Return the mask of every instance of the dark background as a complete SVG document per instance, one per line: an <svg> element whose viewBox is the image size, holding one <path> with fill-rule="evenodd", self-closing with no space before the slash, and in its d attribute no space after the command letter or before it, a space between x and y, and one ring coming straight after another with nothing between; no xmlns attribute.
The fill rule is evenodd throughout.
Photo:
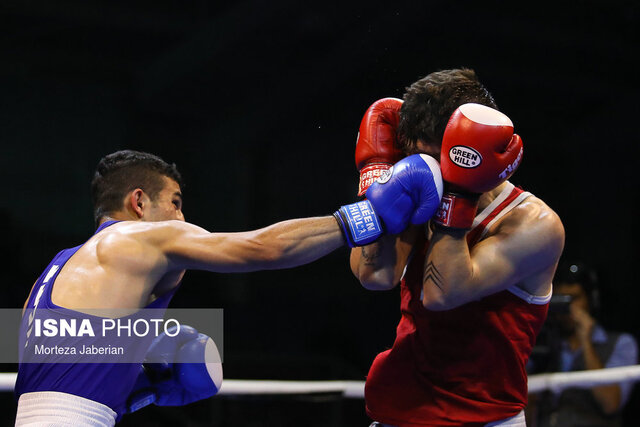
<svg viewBox="0 0 640 427"><path fill-rule="evenodd" d="M525 142L524 162L511 180L545 200L562 217L566 230L566 257L583 261L600 271L603 325L636 334L640 329L636 235L637 161L638 75L637 46L638 10L635 2L621 0L541 3L517 6L486 2L326 2L266 1L210 2L202 0L149 1L7 0L0 5L0 158L4 307L21 307L34 280L59 249L81 243L94 231L88 183L100 157L123 148L147 150L177 164L186 180L184 212L188 220L212 231L248 230L289 218L330 214L338 206L354 201L357 184L353 153L359 122L368 105L385 96L402 97L405 86L435 70L465 66L475 69ZM376 294L362 289L349 270L347 249L343 248L311 265L288 270L235 275L188 272L172 306L225 308L225 377L237 379L363 379L374 356L392 344L399 313L398 290ZM368 425L361 401L342 402L332 396L312 396L293 400L216 399L184 408L146 409L122 425L247 425ZM16 407L7 392L2 401L10 423ZM640 416L628 409L628 425L634 425ZM628 407L638 406L637 395Z"/></svg>

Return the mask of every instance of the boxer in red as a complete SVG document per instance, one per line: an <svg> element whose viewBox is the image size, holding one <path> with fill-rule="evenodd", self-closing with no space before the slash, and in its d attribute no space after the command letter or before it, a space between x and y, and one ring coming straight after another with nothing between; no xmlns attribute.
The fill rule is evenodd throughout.
<svg viewBox="0 0 640 427"><path fill-rule="evenodd" d="M365 191L372 178L406 155L424 153L439 159L445 188L440 208L427 226L412 226L398 235L388 235L372 244L351 250L351 269L363 286L371 290L386 290L401 285L401 318L392 348L377 355L370 369L365 386L366 411L376 425L401 426L525 426L523 410L527 402L527 380L525 365L546 315L552 288L551 282L564 244L564 230L560 218L543 201L507 181L522 160L523 144L510 119L499 111L492 97L470 69L455 69L432 73L408 87L403 100L389 98L378 101L369 108L361 124L356 153L356 165L362 171L360 192Z"/></svg>

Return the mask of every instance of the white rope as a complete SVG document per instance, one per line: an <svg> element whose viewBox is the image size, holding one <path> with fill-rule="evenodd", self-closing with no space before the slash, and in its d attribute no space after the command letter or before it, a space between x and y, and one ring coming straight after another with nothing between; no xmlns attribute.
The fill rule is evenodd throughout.
<svg viewBox="0 0 640 427"><path fill-rule="evenodd" d="M568 387L581 388L589 388L594 386L640 380L640 365L628 366L604 369L573 372L564 372L533 375L529 376L528 388L530 393L535 393L547 390L558 393Z"/></svg>
<svg viewBox="0 0 640 427"><path fill-rule="evenodd" d="M331 393L340 393L345 397L364 398L364 382L360 381L284 381L262 380L224 380L221 388L219 394L223 395L290 394Z"/></svg>
<svg viewBox="0 0 640 427"><path fill-rule="evenodd" d="M364 398L364 381L285 381L263 380L231 380L224 380L219 395L254 395L279 394L339 393L345 398ZM593 386L640 380L640 365L586 371L559 373L539 374L529 376L529 393L536 393L547 390L557 393L569 387L580 388L589 388ZM17 373L0 373L0 391L12 392L16 379Z"/></svg>
<svg viewBox="0 0 640 427"><path fill-rule="evenodd" d="M0 373L0 391L13 391L14 387L16 381L17 373Z"/></svg>

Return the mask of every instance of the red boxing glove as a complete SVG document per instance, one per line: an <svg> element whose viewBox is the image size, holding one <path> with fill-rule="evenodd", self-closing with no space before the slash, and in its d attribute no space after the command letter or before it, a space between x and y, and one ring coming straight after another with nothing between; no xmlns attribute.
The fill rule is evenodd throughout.
<svg viewBox="0 0 640 427"><path fill-rule="evenodd" d="M358 196L363 196L370 185L395 163L404 157L403 152L396 147L396 132L399 121L399 114L403 101L396 98L384 98L375 102L367 109L360 125L356 146L355 157L356 165L360 173L360 178Z"/></svg>
<svg viewBox="0 0 640 427"><path fill-rule="evenodd" d="M442 199L441 205L434 218L436 224L447 227L464 229L471 228L476 212L480 194L495 188L506 180L514 173L521 161L523 152L523 145L520 136L513 133L513 124L507 116L496 110L480 104L469 103L461 106L454 111L444 132L440 160L443 179L447 185L447 190Z"/></svg>

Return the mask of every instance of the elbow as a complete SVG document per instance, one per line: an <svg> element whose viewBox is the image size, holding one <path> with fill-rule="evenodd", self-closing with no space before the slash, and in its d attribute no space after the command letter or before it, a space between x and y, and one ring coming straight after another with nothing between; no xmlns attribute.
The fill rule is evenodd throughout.
<svg viewBox="0 0 640 427"><path fill-rule="evenodd" d="M360 282L363 288L372 291L384 291L393 289L398 283L385 282L377 281L365 281L361 280Z"/></svg>
<svg viewBox="0 0 640 427"><path fill-rule="evenodd" d="M444 311L448 310L452 308L444 299L440 298L429 298L425 297L422 299L422 303L425 309L432 311Z"/></svg>
<svg viewBox="0 0 640 427"><path fill-rule="evenodd" d="M378 270L366 268L362 268L358 262L351 262L351 270L353 274L358 280L362 286L364 288L371 291L383 291L393 289L400 281L402 277L397 277L386 269Z"/></svg>
<svg viewBox="0 0 640 427"><path fill-rule="evenodd" d="M440 291L436 294L432 292L427 292L423 291L422 302L425 309L432 311L444 311L452 309L460 305L460 304L455 302L455 301L451 296Z"/></svg>

